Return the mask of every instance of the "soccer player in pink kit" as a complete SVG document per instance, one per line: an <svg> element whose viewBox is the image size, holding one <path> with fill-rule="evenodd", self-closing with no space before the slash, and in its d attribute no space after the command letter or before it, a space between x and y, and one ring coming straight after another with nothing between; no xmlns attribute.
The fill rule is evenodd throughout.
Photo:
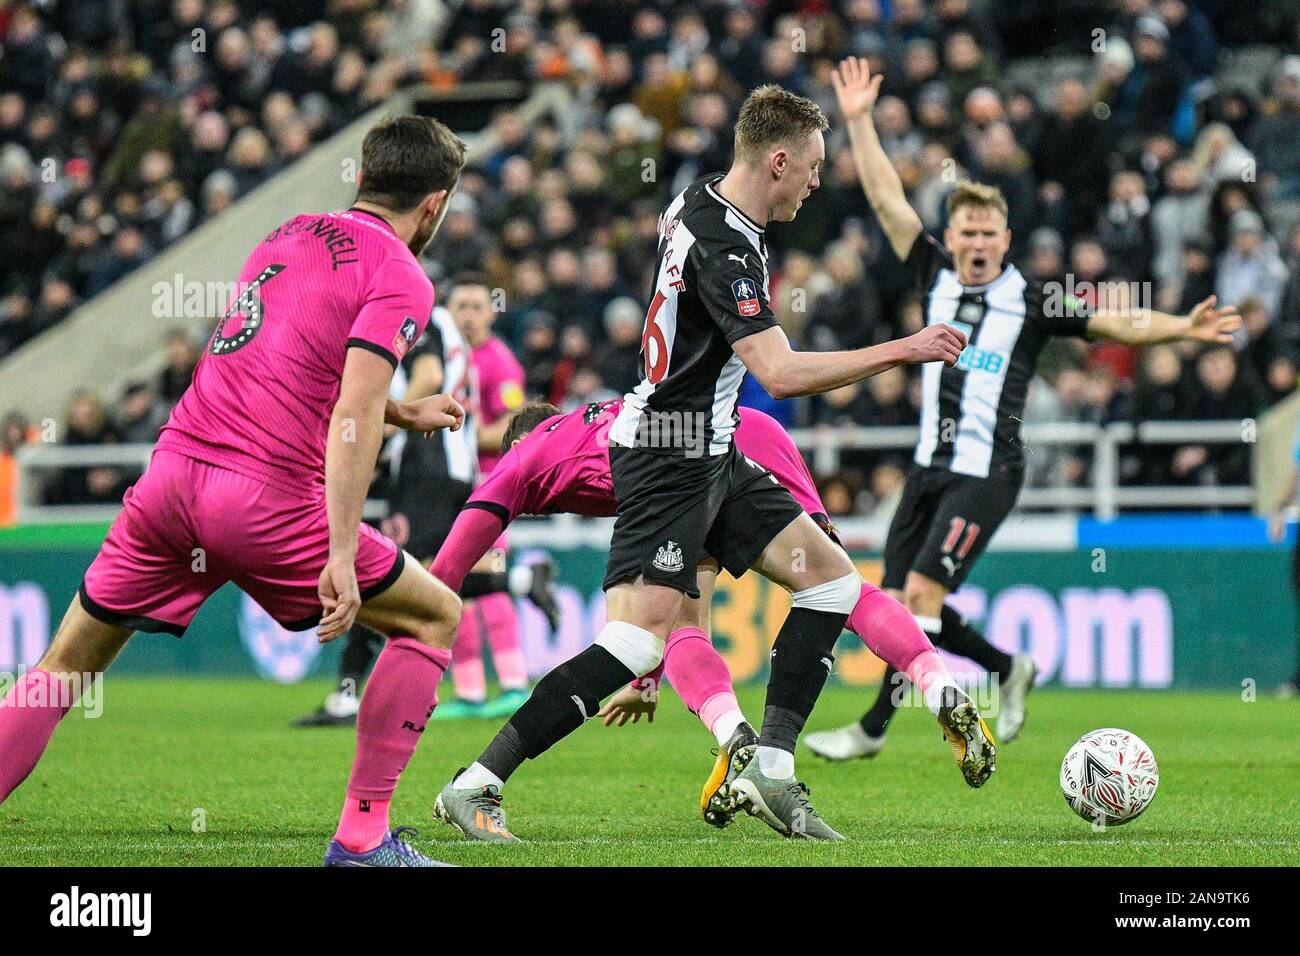
<svg viewBox="0 0 1300 956"><path fill-rule="evenodd" d="M563 415L552 405L533 402L514 417L502 440L505 455L491 476L472 494L430 568L436 577L455 589L506 526L521 514L574 513L592 517L614 516L616 509L608 452L608 433L623 403L615 399ZM653 716L659 677L665 674L685 704L718 739L718 759L702 791L700 806L705 819L718 827L729 823L735 810L719 791L751 755L758 739L738 705L727 666L711 644L709 610L718 564L713 559L698 566L699 599L688 600L668 639L660 666L611 698L599 714L609 723L639 719L642 712ZM942 688L953 681L921 627L900 603L866 582L847 624L875 654L913 678L936 714ZM788 489L801 507L834 538L834 532L803 458L781 425L762 412L742 407L735 437L738 450L771 473L770 477ZM508 840L509 835L489 811L467 837Z"/></svg>
<svg viewBox="0 0 1300 956"><path fill-rule="evenodd" d="M388 805L433 707L461 610L458 597L381 534L360 522L385 423L423 432L460 425L465 412L446 395L403 404L387 398L393 369L429 321L435 293L416 258L438 228L465 161L465 145L437 120L405 115L381 122L364 139L357 203L345 212L296 216L269 232L252 251L240 274L240 291L217 326L184 396L160 436L147 472L124 496L123 507L41 661L0 702L0 802L31 773L67 709L69 676L104 672L135 630L182 635L205 598L232 580L286 627L303 631L317 626L321 642L337 639L357 620L388 636L360 707L356 756L339 825L325 857L327 866L438 866L408 845L388 823Z"/></svg>
<svg viewBox="0 0 1300 956"><path fill-rule="evenodd" d="M445 706L439 717L509 717L527 698L528 674L520 645L518 622L511 594L502 592L467 600L453 650L451 673L457 699ZM460 276L448 306L471 350L478 378L480 398L478 412L479 470L481 479L486 479L500 460L501 439L513 415L524 405L524 369L505 343L491 332L494 316L488 279L481 275ZM504 530L477 570L489 572L506 572L508 540ZM502 694L488 703L483 648L486 639Z"/></svg>

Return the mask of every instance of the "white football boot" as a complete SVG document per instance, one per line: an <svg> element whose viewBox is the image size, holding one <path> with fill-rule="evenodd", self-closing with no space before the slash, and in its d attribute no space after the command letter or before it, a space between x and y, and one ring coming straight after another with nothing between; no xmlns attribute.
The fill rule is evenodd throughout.
<svg viewBox="0 0 1300 956"><path fill-rule="evenodd" d="M877 755L884 746L885 736L870 736L857 721L844 727L832 730L810 733L803 738L803 742L816 754L827 759L839 761L860 758L871 758Z"/></svg>
<svg viewBox="0 0 1300 956"><path fill-rule="evenodd" d="M1033 688L1037 673L1036 665L1028 654L1018 654L1013 657L1013 664L1010 675L1000 685L999 707L996 722L996 728L998 739L1005 743L1012 741L1021 733L1026 717L1026 698Z"/></svg>

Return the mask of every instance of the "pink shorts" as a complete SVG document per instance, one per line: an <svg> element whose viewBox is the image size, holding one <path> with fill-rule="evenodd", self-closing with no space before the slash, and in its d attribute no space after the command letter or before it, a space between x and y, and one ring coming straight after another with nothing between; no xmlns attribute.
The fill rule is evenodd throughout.
<svg viewBox="0 0 1300 956"><path fill-rule="evenodd" d="M287 629L302 631L316 626L324 613L318 597L318 579L328 560L329 536L325 499L293 494L250 477L167 450L155 451L146 474L124 495L123 508L78 590L86 612L104 622L148 632L182 634L203 602L222 585L231 580ZM374 597L395 583L404 566L404 553L378 531L362 523L355 566L362 600Z"/></svg>

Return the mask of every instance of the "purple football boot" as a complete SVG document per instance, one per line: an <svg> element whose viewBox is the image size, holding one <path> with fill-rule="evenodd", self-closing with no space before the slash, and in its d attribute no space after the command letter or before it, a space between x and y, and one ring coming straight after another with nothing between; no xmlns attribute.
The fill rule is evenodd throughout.
<svg viewBox="0 0 1300 956"><path fill-rule="evenodd" d="M324 867L449 867L454 865L437 861L423 855L403 839L404 834L419 835L413 827L400 827L387 832L382 842L372 850L362 853L354 853L346 849L336 840L331 840L324 859Z"/></svg>

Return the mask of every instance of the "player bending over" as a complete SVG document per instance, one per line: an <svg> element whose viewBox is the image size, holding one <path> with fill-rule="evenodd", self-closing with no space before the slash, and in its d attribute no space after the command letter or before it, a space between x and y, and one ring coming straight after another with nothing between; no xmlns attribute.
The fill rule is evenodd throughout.
<svg viewBox="0 0 1300 956"><path fill-rule="evenodd" d="M576 513L588 517L611 516L616 509L609 464L608 434L622 407L621 399L588 406L566 415L547 403L533 403L514 416L501 446L506 452L495 471L473 495L457 519L430 570L454 589L512 520L524 514ZM687 599L667 641L661 665L617 693L599 715L622 723L654 710L658 680L665 672L686 706L718 740L718 758L701 794L701 811L709 822L724 827L734 812L723 789L750 758L759 739L739 708L727 666L711 644L709 612L718 562L710 557L696 570L700 599ZM941 711L942 689L954 683L923 632L902 606L865 581L847 625L876 654L928 689L924 699L948 734ZM834 533L802 456L782 427L763 412L741 407L735 437L737 450L768 471L828 535ZM491 786L470 794L454 790L439 802L440 814L472 837L507 839ZM964 775L973 787L983 783L974 750L968 751L961 736L949 736Z"/></svg>
<svg viewBox="0 0 1300 956"><path fill-rule="evenodd" d="M865 60L843 60L832 79L851 140L854 161L868 198L896 255L905 263L924 296L926 325L953 324L967 335L970 343L954 366L927 365L923 370L920 439L885 545L883 587L906 604L937 647L970 658L997 676L1000 693L997 732L1004 743L1017 737L1025 717L1025 698L1037 675L1029 655L1010 656L992 645L944 600L961 585L1018 497L1025 469L1019 431L1029 384L1040 354L1051 337L1070 335L1141 345L1180 340L1222 344L1241 323L1234 308L1215 309L1212 296L1181 317L1144 309L1093 312L1071 296L1055 295L1004 260L1011 242L1005 199L996 188L961 182L947 199L949 222L942 247L928 237L876 135L871 114L882 77L869 75ZM875 755L883 746L885 730L896 706L897 671L888 670L874 705L857 724L808 736L805 741L813 751L832 760Z"/></svg>
<svg viewBox="0 0 1300 956"><path fill-rule="evenodd" d="M357 201L347 212L299 215L272 230L253 250L239 275L241 291L218 324L188 388L163 430L145 474L124 496L123 507L42 659L0 703L0 802L32 771L69 705L24 706L24 702L61 700L65 675L104 672L135 630L182 635L203 601L231 580L290 630L318 628L320 641L334 640L358 621L388 636L359 710L356 754L340 821L324 862L342 866L434 866L388 827L389 802L436 702L436 687L447 665L462 606L457 596L378 532L360 522L385 423L420 432L459 427L465 413L453 399L439 394L408 404L387 398L394 369L429 321L435 294L416 257L437 231L464 164L465 145L433 119L406 115L381 122L365 135Z"/></svg>
<svg viewBox="0 0 1300 956"><path fill-rule="evenodd" d="M755 756L729 786L738 803L782 833L816 839L842 839L816 812L795 773L795 743L828 675L834 645L861 594L862 580L850 560L767 472L734 449L738 389L747 367L775 398L819 393L866 378L902 363L955 362L965 342L960 332L936 325L906 339L850 352L795 353L768 305L765 224L792 218L818 182L826 120L815 103L772 85L755 90L742 106L735 134L735 161L728 172L702 178L674 198L661 217L656 279L642 337L643 380L628 394L610 430L609 463L617 515L605 578L608 620L592 645L545 676L483 754L442 793L444 803L503 783L525 759L536 758L598 711L602 700L657 665L686 598L700 598L696 569L709 556L735 574L751 567L792 593L792 608L775 639L763 722ZM993 768L992 746L969 699L949 711L954 731L965 737L985 775Z"/></svg>

